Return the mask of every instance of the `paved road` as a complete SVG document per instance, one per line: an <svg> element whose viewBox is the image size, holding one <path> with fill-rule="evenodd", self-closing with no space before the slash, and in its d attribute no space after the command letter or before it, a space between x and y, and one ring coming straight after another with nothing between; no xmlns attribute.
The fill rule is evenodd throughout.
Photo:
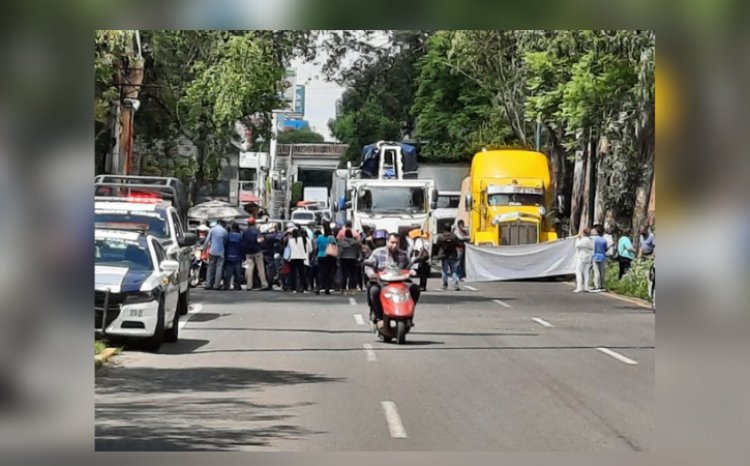
<svg viewBox="0 0 750 466"><path fill-rule="evenodd" d="M412 451L598 450L613 451L650 450L654 447L655 415L654 316L649 310L604 295L572 293L568 282L514 282L473 285L476 291L425 292L417 310L416 325L404 346L377 342L357 313L367 319L366 296L325 296L285 294L278 292L194 292L195 308L184 318L179 343L164 345L161 355L128 351L113 365L96 372L96 450Z"/></svg>

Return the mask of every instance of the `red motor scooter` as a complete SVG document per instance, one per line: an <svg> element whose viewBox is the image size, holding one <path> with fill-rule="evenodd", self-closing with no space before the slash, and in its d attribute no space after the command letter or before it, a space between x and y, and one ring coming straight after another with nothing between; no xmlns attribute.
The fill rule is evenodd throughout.
<svg viewBox="0 0 750 466"><path fill-rule="evenodd" d="M409 291L411 264L405 269L390 267L382 269L377 269L374 262L367 261L364 265L372 267L377 277L377 282L381 287L380 300L383 311L383 319L375 327L375 333L381 337L385 343L395 338L398 344L404 344L406 335L414 325L413 320L415 309L415 304ZM375 314L368 294L368 304L370 308L370 322L374 321Z"/></svg>

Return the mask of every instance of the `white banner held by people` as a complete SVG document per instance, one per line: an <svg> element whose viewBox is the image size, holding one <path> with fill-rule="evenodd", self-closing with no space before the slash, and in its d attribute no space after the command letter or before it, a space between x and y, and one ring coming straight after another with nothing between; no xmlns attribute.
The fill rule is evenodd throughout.
<svg viewBox="0 0 750 466"><path fill-rule="evenodd" d="M575 240L571 238L538 244L491 247L479 247L466 244L466 273L468 281L479 282L523 279L536 278L575 274Z"/></svg>

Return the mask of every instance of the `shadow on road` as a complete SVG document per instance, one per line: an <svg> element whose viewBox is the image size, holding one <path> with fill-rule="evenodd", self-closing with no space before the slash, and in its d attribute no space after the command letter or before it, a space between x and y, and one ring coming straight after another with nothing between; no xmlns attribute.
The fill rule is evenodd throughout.
<svg viewBox="0 0 750 466"><path fill-rule="evenodd" d="M95 447L97 451L127 450L131 451L202 450L214 451L235 450L249 446L269 446L274 439L297 439L321 433L304 429L294 424L293 419L297 417L296 409L312 404L308 402L289 404L259 404L248 401L249 391L260 390L266 391L275 387L304 384L340 382L344 379L303 372L217 367L175 369L165 368L112 367L99 370L96 377L95 432Z"/></svg>
<svg viewBox="0 0 750 466"><path fill-rule="evenodd" d="M283 303L312 305L343 304L348 304L348 298L353 297L361 304L366 305L368 296L364 292L349 296L336 293L330 295L309 293L299 294L276 291L271 292L267 291L239 292L229 291L207 291L200 293L194 293L193 297L205 305L240 304L285 304ZM494 299L501 299L505 301L512 301L518 298L506 297L488 296L468 291L449 291L443 292L431 290L427 292L423 292L419 300L420 304L432 304L447 305L467 303L485 303ZM196 314L191 320L200 314Z"/></svg>
<svg viewBox="0 0 750 466"><path fill-rule="evenodd" d="M373 338L372 342L381 343L377 350L397 350L404 349L420 351L479 351L534 350L550 351L569 350L590 350L604 347L614 350L628 350L655 349L655 346L622 346L608 345L576 346L457 346L423 347L418 346L444 345L444 342L432 341L407 340L407 345L384 344ZM213 353L269 353L322 352L357 352L362 351L362 347L330 348L326 347L316 348L250 348L224 349L197 351L196 354ZM413 346L408 348L409 344Z"/></svg>
<svg viewBox="0 0 750 466"><path fill-rule="evenodd" d="M221 314L217 313L201 312L202 313L197 313L190 316L189 322L208 322L214 320L231 315L227 313Z"/></svg>
<svg viewBox="0 0 750 466"><path fill-rule="evenodd" d="M221 328L207 327L200 330L235 332L258 332L265 333L272 332L285 333L289 332L294 333L310 333L333 334L369 334L374 333L367 327L361 330L332 329L294 328L266 328L234 327ZM538 336L538 333L530 332L419 332L419 335L450 336Z"/></svg>

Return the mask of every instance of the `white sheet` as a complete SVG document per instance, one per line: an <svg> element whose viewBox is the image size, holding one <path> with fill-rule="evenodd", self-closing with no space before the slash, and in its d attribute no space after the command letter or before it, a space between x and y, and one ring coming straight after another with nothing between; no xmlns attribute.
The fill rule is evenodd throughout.
<svg viewBox="0 0 750 466"><path fill-rule="evenodd" d="M479 247L466 244L466 269L467 281L478 282L535 278L575 274L575 239L571 238L539 244L495 247Z"/></svg>

